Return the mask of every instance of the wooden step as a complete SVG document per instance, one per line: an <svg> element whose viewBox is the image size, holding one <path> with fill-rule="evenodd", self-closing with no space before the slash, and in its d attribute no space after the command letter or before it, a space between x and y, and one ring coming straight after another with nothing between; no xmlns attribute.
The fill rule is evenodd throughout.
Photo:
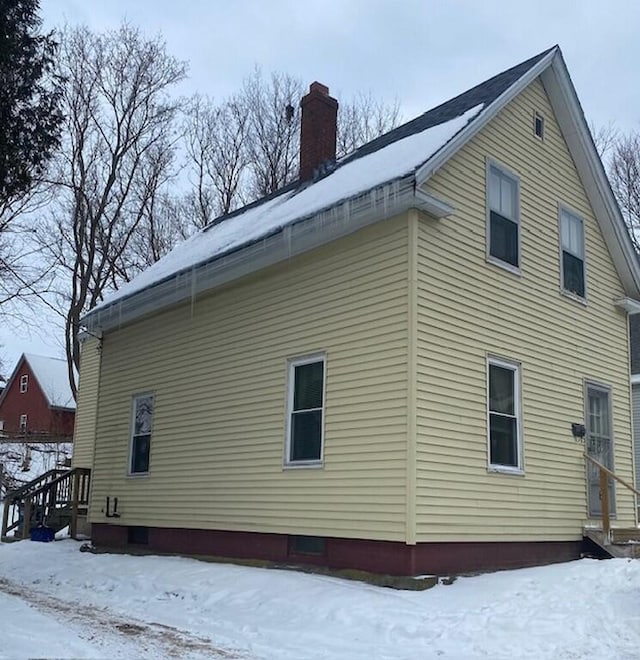
<svg viewBox="0 0 640 660"><path fill-rule="evenodd" d="M624 543L635 542L640 543L640 528L611 528L611 539L612 543Z"/></svg>
<svg viewBox="0 0 640 660"><path fill-rule="evenodd" d="M640 558L640 542L626 538L631 530L615 529L611 530L610 538L606 538L601 530L593 528L584 528L582 535L595 543L611 557L618 558ZM635 529L632 531L636 532L639 530ZM614 542L614 538L619 539Z"/></svg>

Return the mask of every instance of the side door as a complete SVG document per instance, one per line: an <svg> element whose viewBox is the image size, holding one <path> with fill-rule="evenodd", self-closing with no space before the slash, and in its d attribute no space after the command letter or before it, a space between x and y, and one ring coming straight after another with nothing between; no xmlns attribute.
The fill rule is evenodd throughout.
<svg viewBox="0 0 640 660"><path fill-rule="evenodd" d="M586 382L585 387L586 436L586 447L587 453L610 470L614 470L611 395L610 388L602 385ZM598 518L602 517L602 511L599 487L599 469L587 460L588 507L590 518ZM608 479L609 491L610 514L615 515L615 489L613 479Z"/></svg>

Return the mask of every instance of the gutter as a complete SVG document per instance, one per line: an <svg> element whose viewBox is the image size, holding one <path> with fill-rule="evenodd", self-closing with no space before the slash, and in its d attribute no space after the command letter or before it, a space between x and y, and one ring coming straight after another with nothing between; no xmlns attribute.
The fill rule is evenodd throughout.
<svg viewBox="0 0 640 660"><path fill-rule="evenodd" d="M119 327L146 315L195 297L200 294L304 253L410 209L418 209L437 219L451 215L455 209L445 202L416 188L414 173L403 178L389 182L283 227L273 233L237 249L173 274L169 277L135 293L87 313L81 320L87 331L94 334Z"/></svg>

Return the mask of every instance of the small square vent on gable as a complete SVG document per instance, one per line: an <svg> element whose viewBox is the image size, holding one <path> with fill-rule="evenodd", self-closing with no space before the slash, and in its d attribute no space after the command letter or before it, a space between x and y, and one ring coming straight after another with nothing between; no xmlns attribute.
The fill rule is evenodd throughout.
<svg viewBox="0 0 640 660"><path fill-rule="evenodd" d="M534 112L533 125L534 131L534 135L541 140L545 139L544 138L544 118L539 112Z"/></svg>

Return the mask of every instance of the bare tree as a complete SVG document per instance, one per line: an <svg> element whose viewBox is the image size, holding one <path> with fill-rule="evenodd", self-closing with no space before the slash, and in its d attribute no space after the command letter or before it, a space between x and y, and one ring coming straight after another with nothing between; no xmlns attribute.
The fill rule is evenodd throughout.
<svg viewBox="0 0 640 660"><path fill-rule="evenodd" d="M365 94L359 93L350 101L340 104L338 114L337 158L345 156L364 144L396 127L400 122L400 109L397 100L390 104L375 98L369 93Z"/></svg>
<svg viewBox="0 0 640 660"><path fill-rule="evenodd" d="M188 201L183 198L172 195L165 191L154 195L148 211L130 238L128 249L124 252L118 262L117 272L120 281L129 281L132 275L141 271L154 263L171 250L176 244L185 239L198 227L197 218L194 218L193 209Z"/></svg>
<svg viewBox="0 0 640 660"><path fill-rule="evenodd" d="M266 80L259 68L256 68L251 76L245 80L237 100L248 116L248 127L247 142L250 171L248 186L249 198L254 199L270 194L296 178L298 173L300 101L304 88L300 80L284 73L273 72Z"/></svg>
<svg viewBox="0 0 640 660"><path fill-rule="evenodd" d="M147 258L140 260L130 252L138 230L154 216L156 205L171 174L174 158L175 128L179 102L169 94L186 73L186 64L168 55L164 42L159 37L147 39L136 29L124 23L118 30L96 34L84 26L63 31L60 54L60 74L66 81L63 97L65 121L62 147L51 179L57 193L50 220L39 232L40 243L48 250L63 282L68 283L63 292L64 304L65 342L71 388L76 396L75 368L79 366L78 328L81 315L102 300L105 293L131 278L134 272L148 263Z"/></svg>
<svg viewBox="0 0 640 660"><path fill-rule="evenodd" d="M618 134L610 147L607 169L612 188L626 222L636 249L640 252L640 132L634 131L627 134Z"/></svg>
<svg viewBox="0 0 640 660"><path fill-rule="evenodd" d="M218 216L229 212L241 205L274 192L297 178L299 168L300 103L304 90L301 80L277 72L265 77L258 68L244 81L240 91L230 99L217 104L205 97L197 96L191 101L186 120L187 150L192 188L186 199L189 214L197 226L203 226ZM397 103L388 104L367 94L358 94L351 100L339 106L337 152L338 158L397 126L399 122L399 107Z"/></svg>
<svg viewBox="0 0 640 660"><path fill-rule="evenodd" d="M247 168L249 164L248 128L249 116L246 106L240 98L233 98L217 106L208 98L196 95L192 100L187 111L186 134L186 149L192 164L192 181L193 191L188 195L187 202L191 207L195 225L202 227L218 216L227 213L245 201Z"/></svg>
<svg viewBox="0 0 640 660"><path fill-rule="evenodd" d="M37 243L33 241L34 224L37 214L41 213L50 201L50 188L44 185L39 176L31 180L29 189L11 199L0 203L0 305L3 317L24 318L21 309L27 308L43 294L50 290L52 278L48 268L43 266L39 257L40 249Z"/></svg>

